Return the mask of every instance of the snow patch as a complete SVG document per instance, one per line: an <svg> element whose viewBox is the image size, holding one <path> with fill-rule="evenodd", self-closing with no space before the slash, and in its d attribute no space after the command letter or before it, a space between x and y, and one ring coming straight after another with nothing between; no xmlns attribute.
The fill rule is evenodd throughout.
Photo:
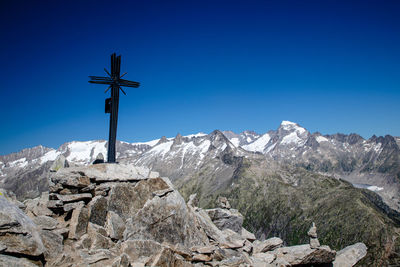
<svg viewBox="0 0 400 267"><path fill-rule="evenodd" d="M22 168L26 166L29 163L26 160L25 156L24 158L20 158L20 159L7 163L9 164L9 167L18 167Z"/></svg>
<svg viewBox="0 0 400 267"><path fill-rule="evenodd" d="M48 161L54 161L57 157L57 156L61 154L61 153L55 150L52 150L48 152L41 157L39 159L41 164L42 164Z"/></svg>
<svg viewBox="0 0 400 267"><path fill-rule="evenodd" d="M254 142L244 146L242 147L246 150L256 152L263 152L266 146L270 140L271 138L269 134L267 133L263 135L255 141Z"/></svg>
<svg viewBox="0 0 400 267"><path fill-rule="evenodd" d="M316 139L316 140L318 143L325 142L329 142L329 140L325 137L321 136L317 136Z"/></svg>
<svg viewBox="0 0 400 267"><path fill-rule="evenodd" d="M238 147L240 142L239 138L233 138L229 141L236 147Z"/></svg>
<svg viewBox="0 0 400 267"><path fill-rule="evenodd" d="M162 143L160 144L155 146L150 150L147 152L154 154L159 154L163 156L169 151L173 143L173 141L168 141L164 143Z"/></svg>
<svg viewBox="0 0 400 267"><path fill-rule="evenodd" d="M292 125L296 126L296 123L289 121L285 121L285 120L281 122L282 127L283 126Z"/></svg>
<svg viewBox="0 0 400 267"><path fill-rule="evenodd" d="M191 134L183 137L193 138L191 137L200 137L208 135L207 134L200 132L196 134Z"/></svg>
<svg viewBox="0 0 400 267"><path fill-rule="evenodd" d="M301 139L297 136L296 132L293 132L287 135L282 139L281 144L288 144L292 143L299 144L301 143L302 139Z"/></svg>
<svg viewBox="0 0 400 267"><path fill-rule="evenodd" d="M68 157L67 156L67 160L72 162L74 161L89 162L93 159L100 153L102 153L105 157L107 154L106 141L88 141L84 142L72 142L67 146L70 153Z"/></svg>
<svg viewBox="0 0 400 267"><path fill-rule="evenodd" d="M371 191L378 192L376 191L380 191L384 189L383 187L373 186L368 186L367 189Z"/></svg>
<svg viewBox="0 0 400 267"><path fill-rule="evenodd" d="M297 125L298 124L288 121L282 121L281 126L284 129L289 131L291 130L295 130L297 133L302 134L306 132L306 129Z"/></svg>

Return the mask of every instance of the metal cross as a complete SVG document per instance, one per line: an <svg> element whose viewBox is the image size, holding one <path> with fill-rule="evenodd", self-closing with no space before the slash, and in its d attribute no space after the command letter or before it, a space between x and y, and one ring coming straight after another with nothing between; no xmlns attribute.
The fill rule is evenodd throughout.
<svg viewBox="0 0 400 267"><path fill-rule="evenodd" d="M116 152L115 154L117 126L118 116L119 94L119 89L126 95L125 91L121 87L121 86L137 88L139 87L140 83L123 79L121 79L126 73L120 75L121 56L117 56L114 52L111 56L111 74L104 68L109 77L89 76L90 80L89 83L100 84L106 84L110 86L105 90L105 94L111 87L111 98L107 98L105 102L105 113L110 113L110 120L109 137L108 148L107 163L115 163Z"/></svg>

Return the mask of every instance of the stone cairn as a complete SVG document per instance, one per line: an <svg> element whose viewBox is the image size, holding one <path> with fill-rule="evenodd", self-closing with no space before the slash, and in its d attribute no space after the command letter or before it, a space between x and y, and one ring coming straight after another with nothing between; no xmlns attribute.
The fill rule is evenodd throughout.
<svg viewBox="0 0 400 267"><path fill-rule="evenodd" d="M307 233L307 234L310 238L310 247L314 249L315 249L321 246L320 245L319 241L317 237L317 228L314 222L313 222L311 227Z"/></svg>
<svg viewBox="0 0 400 267"><path fill-rule="evenodd" d="M110 266L114 267L155 266L282 266L305 265L331 263L335 260L336 252L327 246L320 246L317 239L315 223L309 230L310 244L284 247L281 238L274 237L261 241L243 227L243 217L236 209L232 209L226 197L220 197L217 209L202 209L196 206L196 195L191 195L187 203L173 187L170 181L145 168L116 164L98 164L88 166L61 168L54 172L49 180L49 192L44 192L40 198L27 200L23 204L5 193L0 194L0 266L24 266L28 267L41 266ZM363 255L362 246L357 244L343 252L337 252L341 256L340 265L333 266L353 266L342 264L350 257L356 263Z"/></svg>

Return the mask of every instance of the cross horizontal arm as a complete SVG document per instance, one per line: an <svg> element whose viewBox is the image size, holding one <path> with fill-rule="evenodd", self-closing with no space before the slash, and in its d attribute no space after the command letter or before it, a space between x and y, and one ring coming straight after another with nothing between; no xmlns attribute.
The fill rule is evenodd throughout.
<svg viewBox="0 0 400 267"><path fill-rule="evenodd" d="M101 81L113 81L112 79L108 77L94 76L90 76L88 77L92 80Z"/></svg>
<svg viewBox="0 0 400 267"><path fill-rule="evenodd" d="M140 85L140 83L138 82L131 81L123 79L119 79L119 85L122 86L129 87L138 88Z"/></svg>
<svg viewBox="0 0 400 267"><path fill-rule="evenodd" d="M88 77L92 80L90 80L89 83L102 84L112 84L113 82L113 80L107 77L91 76Z"/></svg>
<svg viewBox="0 0 400 267"><path fill-rule="evenodd" d="M90 81L89 82L89 83L98 84L106 84L110 85L114 83L113 81L98 81L92 80Z"/></svg>

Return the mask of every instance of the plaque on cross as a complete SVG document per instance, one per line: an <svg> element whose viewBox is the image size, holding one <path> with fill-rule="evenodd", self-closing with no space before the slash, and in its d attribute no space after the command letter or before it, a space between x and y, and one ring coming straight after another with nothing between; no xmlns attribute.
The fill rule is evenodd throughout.
<svg viewBox="0 0 400 267"><path fill-rule="evenodd" d="M108 76L109 77L89 76L89 83L100 84L105 84L110 86L105 90L105 94L111 88L111 97L106 99L105 104L105 113L110 113L110 118L109 137L108 146L107 163L115 163L116 159L116 142L117 126L118 116L119 94L120 89L125 96L126 94L122 87L122 86L129 87L138 88L140 84L136 82L123 79L122 78L126 73L120 75L121 56L117 56L114 52L111 56L111 75L106 68L104 69Z"/></svg>

